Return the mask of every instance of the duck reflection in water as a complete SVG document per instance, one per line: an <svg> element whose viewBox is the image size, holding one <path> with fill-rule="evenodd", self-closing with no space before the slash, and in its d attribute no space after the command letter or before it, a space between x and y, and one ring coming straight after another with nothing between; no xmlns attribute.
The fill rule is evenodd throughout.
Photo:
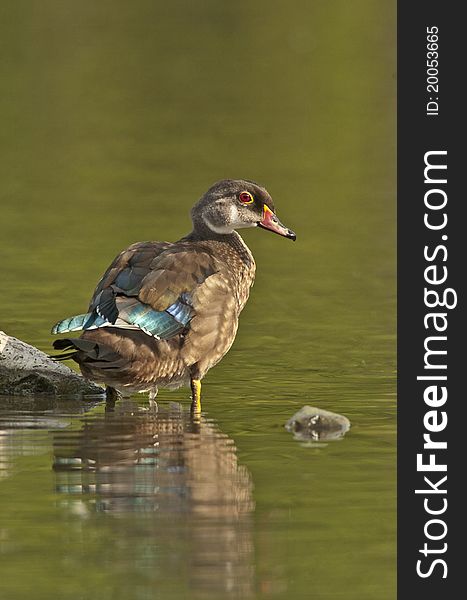
<svg viewBox="0 0 467 600"><path fill-rule="evenodd" d="M254 508L251 477L247 469L238 463L235 444L216 425L200 416L194 417L178 405L160 406L157 411L145 410L130 400L115 404L114 410L86 417L79 431L55 431L54 436L54 470L56 474L56 489L59 494L88 495L86 501L70 502L70 508L87 518L94 513L94 518L103 513L117 515L124 519L131 513L145 513L130 525L131 536L125 528L117 547L127 547L136 561L136 554L152 556L150 569L166 557L170 563L169 570L173 569L174 551L185 574L189 569L190 588L195 591L246 598L253 594L253 544L251 530L251 519ZM118 524L115 534L120 538L121 529ZM135 528L138 532L138 541L134 540ZM141 532L141 518L145 526Z"/></svg>

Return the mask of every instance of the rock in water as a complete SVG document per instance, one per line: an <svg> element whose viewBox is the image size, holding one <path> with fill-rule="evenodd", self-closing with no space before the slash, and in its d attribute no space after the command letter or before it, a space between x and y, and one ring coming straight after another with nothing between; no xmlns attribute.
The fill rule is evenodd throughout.
<svg viewBox="0 0 467 600"><path fill-rule="evenodd" d="M48 355L34 347L4 333L0 330L0 394L7 395L18 395L25 396L37 394L60 395L89 396L103 395L104 389L85 379L65 365L53 361Z"/></svg>
<svg viewBox="0 0 467 600"><path fill-rule="evenodd" d="M284 427L289 431L293 432L295 438L304 441L308 440L317 441L325 441L338 439L344 436L350 427L350 421L344 416L312 406L304 406L288 420Z"/></svg>

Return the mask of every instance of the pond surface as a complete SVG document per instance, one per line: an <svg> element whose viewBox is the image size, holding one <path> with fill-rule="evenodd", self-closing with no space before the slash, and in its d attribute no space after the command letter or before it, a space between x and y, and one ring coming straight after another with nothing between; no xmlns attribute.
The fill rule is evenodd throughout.
<svg viewBox="0 0 467 600"><path fill-rule="evenodd" d="M244 232L258 264L257 280L241 319L237 340L228 355L204 380L203 417L195 423L188 416L189 390L161 391L158 413L150 411L144 396L106 410L104 404L73 399L0 397L0 599L13 600L240 598L388 600L395 597L395 477L396 461L395 342L395 7L392 2L299 1L293 6L262 1L253 3L114 1L68 3L47 0L40 5L8 1L2 4L0 83L0 172L2 293L0 299L1 329L48 352L53 341L49 327L61 318L83 312L99 277L115 254L134 241L179 238L190 230L189 209L211 183L226 176L260 180L272 193L280 219L298 235L296 244L258 229ZM294 439L282 426L305 403L348 416L353 427L342 440L308 445Z"/></svg>

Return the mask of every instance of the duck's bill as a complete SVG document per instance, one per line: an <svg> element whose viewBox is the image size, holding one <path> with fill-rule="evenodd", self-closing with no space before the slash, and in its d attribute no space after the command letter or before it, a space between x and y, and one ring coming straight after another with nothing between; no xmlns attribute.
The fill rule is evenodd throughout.
<svg viewBox="0 0 467 600"><path fill-rule="evenodd" d="M272 211L264 204L263 218L258 224L259 227L269 230L282 236L293 240L294 242L296 239L296 234L291 230L285 227L279 220L273 211Z"/></svg>

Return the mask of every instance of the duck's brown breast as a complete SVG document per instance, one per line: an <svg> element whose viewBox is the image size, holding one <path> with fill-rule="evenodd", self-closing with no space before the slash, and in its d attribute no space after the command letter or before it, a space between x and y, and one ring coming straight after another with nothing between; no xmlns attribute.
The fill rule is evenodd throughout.
<svg viewBox="0 0 467 600"><path fill-rule="evenodd" d="M206 279L203 284L197 288L193 295L193 305L195 309L195 315L192 320L181 351L182 356L187 365L196 365L201 377L227 353L233 342L237 332L239 315L246 303L255 275L255 264L252 254L239 235L235 234L228 243L221 241L209 241L209 248L218 266L218 271Z"/></svg>

